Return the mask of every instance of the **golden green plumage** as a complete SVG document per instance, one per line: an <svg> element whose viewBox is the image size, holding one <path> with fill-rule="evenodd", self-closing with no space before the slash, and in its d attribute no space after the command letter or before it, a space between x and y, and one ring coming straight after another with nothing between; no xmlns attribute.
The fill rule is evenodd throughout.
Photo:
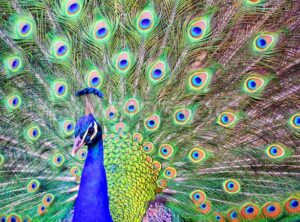
<svg viewBox="0 0 300 222"><path fill-rule="evenodd" d="M112 216L115 222L137 222L141 221L147 209L149 201L154 200L156 192L157 186L156 182L158 177L159 171L154 167L151 157L144 153L141 143L143 141L136 141L131 133L119 132L121 133L104 134L104 142L105 164L108 182L110 201L110 208Z"/></svg>

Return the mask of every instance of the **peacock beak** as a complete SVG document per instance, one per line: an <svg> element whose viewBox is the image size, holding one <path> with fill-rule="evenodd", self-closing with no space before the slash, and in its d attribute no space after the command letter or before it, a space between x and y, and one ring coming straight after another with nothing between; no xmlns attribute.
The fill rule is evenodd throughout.
<svg viewBox="0 0 300 222"><path fill-rule="evenodd" d="M81 139L79 135L75 138L75 139L72 151L72 153L71 153L73 157L75 156L79 149L85 145L84 140Z"/></svg>

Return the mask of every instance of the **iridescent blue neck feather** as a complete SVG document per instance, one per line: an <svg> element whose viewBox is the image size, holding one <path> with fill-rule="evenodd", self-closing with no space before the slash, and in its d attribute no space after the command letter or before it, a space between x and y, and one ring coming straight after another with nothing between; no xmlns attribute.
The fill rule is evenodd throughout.
<svg viewBox="0 0 300 222"><path fill-rule="evenodd" d="M79 192L76 200L74 214L73 218L73 222L112 222L112 220L109 209L109 202L107 182L104 164L103 143L102 139L100 139L97 144L90 146L88 150L88 155L84 165L83 171L81 179Z"/></svg>

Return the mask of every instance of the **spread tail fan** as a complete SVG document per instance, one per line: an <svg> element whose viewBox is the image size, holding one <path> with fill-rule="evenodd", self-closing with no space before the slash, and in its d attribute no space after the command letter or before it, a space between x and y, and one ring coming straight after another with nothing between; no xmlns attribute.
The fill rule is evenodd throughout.
<svg viewBox="0 0 300 222"><path fill-rule="evenodd" d="M282 221L291 222L300 220L300 53L299 49L300 35L300 3L296 1L258 0L213 1L193 0L156 1L110 0L99 1L75 0L35 1L29 0L0 1L0 222L57 221L102 221L108 218L116 222L211 221ZM104 169L90 168L95 159ZM99 202L83 205L94 198ZM95 153L95 146L102 152Z"/></svg>

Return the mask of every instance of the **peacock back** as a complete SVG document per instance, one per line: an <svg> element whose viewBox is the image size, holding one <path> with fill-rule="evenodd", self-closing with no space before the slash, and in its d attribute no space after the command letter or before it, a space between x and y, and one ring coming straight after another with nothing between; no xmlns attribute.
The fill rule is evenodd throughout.
<svg viewBox="0 0 300 222"><path fill-rule="evenodd" d="M144 152L140 142L142 139L140 134L136 133L135 135L119 132L121 133L113 133L108 135L104 135L105 157L105 166L107 175L110 201L110 207L112 216L115 221L137 222L142 221L148 207L148 203L155 198L157 187L156 182L158 177L159 169L156 169L151 157Z"/></svg>

